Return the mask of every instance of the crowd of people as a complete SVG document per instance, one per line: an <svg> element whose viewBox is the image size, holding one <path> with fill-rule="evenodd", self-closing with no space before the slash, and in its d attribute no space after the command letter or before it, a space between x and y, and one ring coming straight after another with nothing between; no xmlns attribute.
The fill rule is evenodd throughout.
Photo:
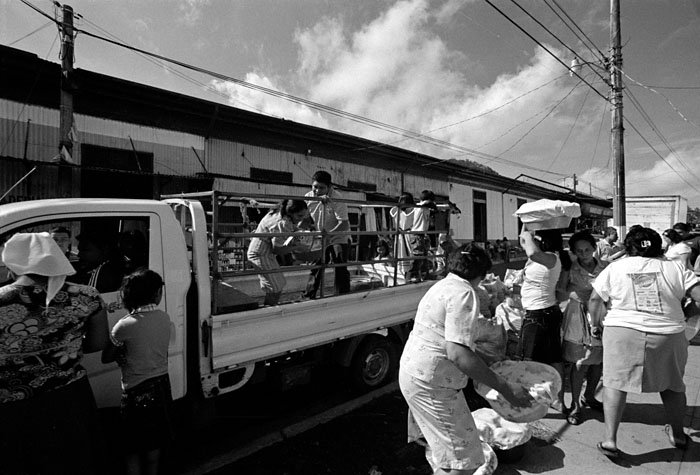
<svg viewBox="0 0 700 475"><path fill-rule="evenodd" d="M570 381L571 403L566 407L564 390L552 397L551 407L563 413L569 424L578 425L583 421L583 408L604 412L605 432L597 447L600 452L611 459L618 459L617 435L628 392L642 393L659 392L668 421L664 429L670 445L685 450L689 440L683 428L686 399L683 378L688 355L688 341L685 330L689 307L697 312L700 302L700 281L687 263L691 258L677 259L678 251L670 243L664 251L661 235L649 228L633 225L620 246L615 228L606 229L605 237L598 242L589 232L578 232L571 236L565 250L561 230L523 231L519 243L529 257L522 272L520 295L523 316L513 359L549 364ZM495 389L516 408L532 405L532 394L492 372L477 355L475 325L481 313L478 287L492 265L487 252L471 244L455 249L448 257L448 276L430 289L419 304L414 325L400 361L399 384L409 408L408 439L426 446L426 457L435 474L471 474L485 462L464 390L470 378ZM686 225L678 223L668 239L673 242ZM596 397L602 379L602 401Z"/></svg>
<svg viewBox="0 0 700 475"><path fill-rule="evenodd" d="M120 424L127 473L158 473L159 448L171 441L171 393L168 372L169 316L158 307L163 297L163 277L146 268L145 240L137 233L125 233L119 241L120 261L97 230L87 230L78 236L78 254L73 256L71 231L59 226L46 233L17 233L4 244L1 259L13 279L0 288L0 425L11 430L0 441L3 473L99 473L104 450L95 401L81 361L84 353L102 351L102 363L118 363L122 377ZM609 228L599 242L585 230L571 235L565 248L561 230L522 231L518 241L527 256L518 290L523 314L513 359L549 365L570 382L571 400L567 406L563 384L550 403L574 426L584 422L584 408L604 412L605 432L597 450L613 460L621 455L616 439L628 393L659 392L666 414L665 432L671 445L684 450L690 442L682 424L686 406L684 372L688 356L687 317L700 306L700 281L697 275L700 238L691 237L684 222L660 234L649 228L632 225L621 246L615 228ZM488 251L475 243L459 245L445 235L438 238L446 251L446 274L422 297L400 361L399 386L409 408L408 438L426 446L426 457L435 474L469 474L484 463L482 448L464 391L470 379L498 391L511 406L522 409L534 404L531 390L494 372L475 349L475 322L486 311L478 288L493 265ZM329 236L326 248L316 262L334 263L337 294L349 292L347 269L347 210L326 171L314 174L310 200L284 200L260 221L248 251L248 260L258 269L266 305L276 305L286 282L280 270L276 256L307 252L309 248L285 237L310 216ZM396 233L406 256L421 256L429 212L434 206L434 196L427 189L416 204L410 194L403 194L393 214L402 233ZM128 313L109 330L105 305L100 294L117 290ZM320 265L309 275L308 298L316 297ZM379 241L376 258L387 259L391 254L391 243ZM420 274L423 260L408 261L407 272ZM602 381L602 401L596 397Z"/></svg>

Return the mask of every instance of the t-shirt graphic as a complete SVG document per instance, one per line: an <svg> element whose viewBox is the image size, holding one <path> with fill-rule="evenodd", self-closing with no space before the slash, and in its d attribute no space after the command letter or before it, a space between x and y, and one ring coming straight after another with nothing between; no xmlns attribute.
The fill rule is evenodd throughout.
<svg viewBox="0 0 700 475"><path fill-rule="evenodd" d="M657 273L632 273L628 275L632 281L635 303L637 311L646 312L656 314L662 314L664 313L660 295Z"/></svg>

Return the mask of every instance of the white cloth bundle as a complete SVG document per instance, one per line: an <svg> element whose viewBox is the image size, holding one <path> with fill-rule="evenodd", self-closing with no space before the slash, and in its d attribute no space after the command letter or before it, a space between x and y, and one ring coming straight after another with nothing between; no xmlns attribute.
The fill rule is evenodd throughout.
<svg viewBox="0 0 700 475"><path fill-rule="evenodd" d="M568 227L572 218L581 216L580 204L576 203L558 200L541 199L536 201L526 203L519 207L513 215L520 218L528 230L555 229Z"/></svg>

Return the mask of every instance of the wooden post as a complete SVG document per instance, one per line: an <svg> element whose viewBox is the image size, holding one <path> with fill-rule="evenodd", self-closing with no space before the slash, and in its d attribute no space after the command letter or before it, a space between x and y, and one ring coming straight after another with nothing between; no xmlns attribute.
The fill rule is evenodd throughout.
<svg viewBox="0 0 700 475"><path fill-rule="evenodd" d="M612 127L611 142L613 161L614 194L613 199L613 225L618 227L618 232L623 239L626 233L626 205L625 182L623 120L621 70L622 64L620 20L620 0L611 0L610 25L611 51L612 56L610 67L610 93L612 104Z"/></svg>

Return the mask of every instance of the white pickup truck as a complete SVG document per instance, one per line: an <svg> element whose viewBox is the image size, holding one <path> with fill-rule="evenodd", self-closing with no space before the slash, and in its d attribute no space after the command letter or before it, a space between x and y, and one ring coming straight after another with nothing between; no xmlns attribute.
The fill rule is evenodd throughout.
<svg viewBox="0 0 700 475"><path fill-rule="evenodd" d="M240 226L229 221L241 221L245 200L230 193L207 192L155 200L99 199L49 199L0 205L0 245L15 232L41 232L56 226L66 227L73 235L73 251L77 249L77 237L83 232L96 230L112 237L117 249L122 234L141 235L145 241L144 258L147 266L164 276L165 286L161 307L171 318L169 370L174 399L213 397L235 390L249 382L266 380L272 374L291 385L307 380L312 366L319 364L339 364L357 384L373 387L386 383L393 375L403 343L409 332L418 302L433 281L386 287L379 280L378 287L354 291L348 294L265 307L259 305L260 298L246 289L258 287L256 272L246 268L244 247L229 250L223 243L247 243ZM84 358L99 407L118 406L120 394L118 367L113 363L105 365L99 361L99 353ZM101 293L108 305L110 328L126 311L120 306L119 291ZM285 272L308 276L309 270L298 266ZM222 265L222 256L233 256L228 266ZM361 263L354 262L349 266L360 269Z"/></svg>

